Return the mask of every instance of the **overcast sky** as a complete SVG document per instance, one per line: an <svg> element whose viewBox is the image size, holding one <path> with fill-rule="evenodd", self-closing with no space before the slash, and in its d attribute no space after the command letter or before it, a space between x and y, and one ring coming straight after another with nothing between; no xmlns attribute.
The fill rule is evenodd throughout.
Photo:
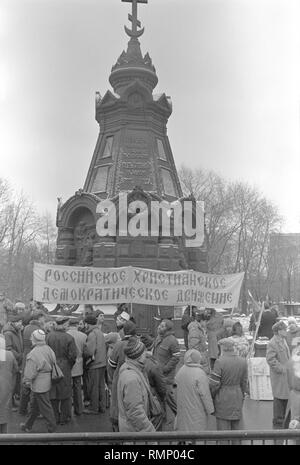
<svg viewBox="0 0 300 465"><path fill-rule="evenodd" d="M193 168L213 169L230 180L244 180L256 186L279 207L281 214L286 217L285 232L300 232L300 2L296 0L149 0L147 5L139 5L139 18L146 29L141 42L143 53L149 52L157 71L159 82L154 92L164 92L173 99L173 111L168 126L168 133L177 168L183 163ZM123 28L132 6L119 0L0 0L0 176L8 179L16 189L21 189L34 201L40 212L48 210L55 216L57 195L66 200L83 185L96 142L99 128L95 120L95 90L103 95L110 87L108 79L112 66L128 42Z"/></svg>

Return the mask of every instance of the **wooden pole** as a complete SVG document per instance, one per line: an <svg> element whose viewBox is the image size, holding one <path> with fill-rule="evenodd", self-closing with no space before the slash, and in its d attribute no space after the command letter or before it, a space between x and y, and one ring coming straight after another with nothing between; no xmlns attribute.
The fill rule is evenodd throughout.
<svg viewBox="0 0 300 465"><path fill-rule="evenodd" d="M262 302L260 309L259 306L258 302L255 301L252 295L248 289L248 293L253 303L256 308L259 308L259 315L258 319L256 323L256 326L253 338L250 349L248 354L248 358L251 358L254 353L254 346L259 328L264 307L264 302Z"/></svg>

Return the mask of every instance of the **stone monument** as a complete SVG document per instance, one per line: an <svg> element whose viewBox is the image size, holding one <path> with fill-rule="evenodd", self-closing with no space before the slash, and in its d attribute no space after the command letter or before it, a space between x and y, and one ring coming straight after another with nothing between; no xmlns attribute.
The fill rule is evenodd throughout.
<svg viewBox="0 0 300 465"><path fill-rule="evenodd" d="M104 199L110 199L119 209L119 193L127 193L128 204L133 201L141 201L149 205L151 201L184 201L167 133L167 123L172 111L172 104L170 96L152 93L158 81L155 68L148 53L142 55L139 38L144 32L137 14L138 3L147 3L147 0L121 0L132 4L132 14L128 15L132 28L124 27L129 40L126 52L122 52L112 70L108 79L114 91L108 90L103 97L96 91L96 119L100 127L100 131L94 152L83 188L78 191L64 203L58 198L57 221L58 233L56 255L56 264L102 267L116 267L130 265L153 269L172 271L183 269L191 269L207 272L206 251L205 244L200 247L185 247L185 238L173 236L140 237L120 236L118 228L115 236L100 237L96 231L96 223L99 215L96 211L98 203ZM134 313L141 330L147 330L152 324L153 315L157 313L157 307L147 307L148 312L134 304ZM161 314L171 309L159 309Z"/></svg>

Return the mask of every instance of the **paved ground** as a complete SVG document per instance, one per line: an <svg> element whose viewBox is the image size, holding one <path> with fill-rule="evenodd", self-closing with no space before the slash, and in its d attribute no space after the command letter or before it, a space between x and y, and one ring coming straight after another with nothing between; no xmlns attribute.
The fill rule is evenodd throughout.
<svg viewBox="0 0 300 465"><path fill-rule="evenodd" d="M252 430L268 430L272 429L272 401L254 401L247 398L244 405L244 415L245 429ZM110 432L111 428L109 418L108 409L105 414L100 414L97 416L85 415L79 416L81 417L74 416L68 425L58 426L57 433L72 432ZM12 413L11 420L9 424L9 433L20 433L19 424L24 421L25 418L16 413ZM39 418L34 425L32 432L41 433L47 432L44 420ZM216 430L215 418L211 417L209 426L209 430Z"/></svg>

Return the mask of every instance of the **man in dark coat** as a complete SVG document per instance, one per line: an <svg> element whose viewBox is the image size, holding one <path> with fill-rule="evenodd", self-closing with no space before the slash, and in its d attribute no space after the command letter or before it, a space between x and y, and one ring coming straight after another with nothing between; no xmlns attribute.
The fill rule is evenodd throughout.
<svg viewBox="0 0 300 465"><path fill-rule="evenodd" d="M155 358L154 359L153 352L154 340L149 334L143 334L140 339L146 347L146 357L144 369L144 375L148 375L147 376L152 394L157 397L161 404L162 408L162 414L155 426L157 431L161 430L163 420L165 411L166 386L166 382L160 366Z"/></svg>
<svg viewBox="0 0 300 465"><path fill-rule="evenodd" d="M10 418L11 402L12 394L13 392L15 375L18 369L18 366L14 356L11 351L6 350L5 340L2 334L0 334L0 434L4 434L7 433L7 426Z"/></svg>
<svg viewBox="0 0 300 465"><path fill-rule="evenodd" d="M284 427L284 423L289 396L289 389L287 375L287 367L290 357L290 351L287 342L286 343L287 328L283 321L279 321L273 325L273 330L274 336L268 343L266 355L266 360L270 367L270 378L273 396L273 429L280 429Z"/></svg>
<svg viewBox="0 0 300 465"><path fill-rule="evenodd" d="M181 321L181 327L183 330L183 337L186 350L188 350L188 335L189 331L188 330L188 326L192 320L192 318L190 314L191 312L191 307L189 306L187 306L184 311ZM194 309L196 309L196 307L192 307L192 311Z"/></svg>
<svg viewBox="0 0 300 465"><path fill-rule="evenodd" d="M174 422L177 411L174 388L176 367L180 358L180 349L178 341L174 335L173 322L168 319L164 319L159 325L157 329L157 336L154 343L153 355L158 362L160 366L166 382L166 417L163 423L163 431L172 431L174 427Z"/></svg>
<svg viewBox="0 0 300 465"><path fill-rule="evenodd" d="M21 314L12 316L10 321L4 326L3 333L5 338L6 346L6 350L12 352L15 358L18 365L18 370L14 382L14 387L12 401L13 407L13 411L18 411L15 402L15 396L20 395L21 381L21 375L23 356L23 351L22 328L23 318Z"/></svg>
<svg viewBox="0 0 300 465"><path fill-rule="evenodd" d="M104 336L100 328L97 324L97 319L95 315L90 314L85 317L85 322L87 326L87 338L83 350L83 356L85 360L85 365L89 361L87 368L87 386L88 396L90 400L90 404L89 408L83 410L83 413L88 414L92 414L105 413L106 396L105 389L106 352L106 348Z"/></svg>
<svg viewBox="0 0 300 465"><path fill-rule="evenodd" d="M46 342L53 350L56 356L57 363L64 374L64 378L51 387L50 397L57 423L64 424L68 423L71 419L72 379L71 372L72 368L76 361L77 355L76 345L73 337L67 333L69 317L64 316L57 318L55 329L48 334Z"/></svg>
<svg viewBox="0 0 300 465"><path fill-rule="evenodd" d="M215 361L214 368L209 378L212 394L214 400L215 412L218 430L243 430L242 410L245 393L247 393L248 376L247 369L247 360L237 355L234 341L229 338L225 338L219 341L219 345L221 349L221 357Z"/></svg>

